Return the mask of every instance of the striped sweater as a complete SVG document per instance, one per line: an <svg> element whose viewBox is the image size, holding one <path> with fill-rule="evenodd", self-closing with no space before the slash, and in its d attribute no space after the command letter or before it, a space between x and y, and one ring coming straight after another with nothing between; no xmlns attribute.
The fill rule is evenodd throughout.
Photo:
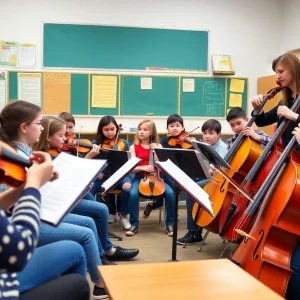
<svg viewBox="0 0 300 300"><path fill-rule="evenodd" d="M22 193L20 198L16 204L11 218L7 217L4 211L0 207L0 289L0 299L16 300L19 296L18 288L19 284L16 273L22 270L30 259L38 240L39 230L39 224L40 220L39 216L40 210L40 202L41 196L39 191L33 188L27 188Z"/></svg>

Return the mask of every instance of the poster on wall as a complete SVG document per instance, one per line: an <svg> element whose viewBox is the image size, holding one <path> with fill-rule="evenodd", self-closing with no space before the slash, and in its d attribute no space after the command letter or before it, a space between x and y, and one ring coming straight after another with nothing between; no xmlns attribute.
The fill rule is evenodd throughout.
<svg viewBox="0 0 300 300"><path fill-rule="evenodd" d="M0 41L0 63L1 65L12 66L16 66L17 64L17 59L18 45L19 43L18 42L8 41Z"/></svg>
<svg viewBox="0 0 300 300"><path fill-rule="evenodd" d="M6 103L6 81L7 75L5 71L0 71L0 111L2 110Z"/></svg>
<svg viewBox="0 0 300 300"><path fill-rule="evenodd" d="M31 44L27 44L23 43L24 44L20 44L18 48L18 65L21 67L34 67L36 64L36 49L35 45Z"/></svg>
<svg viewBox="0 0 300 300"><path fill-rule="evenodd" d="M42 74L40 73L18 73L18 99L20 100L24 100L30 102L39 106L41 106L41 82Z"/></svg>

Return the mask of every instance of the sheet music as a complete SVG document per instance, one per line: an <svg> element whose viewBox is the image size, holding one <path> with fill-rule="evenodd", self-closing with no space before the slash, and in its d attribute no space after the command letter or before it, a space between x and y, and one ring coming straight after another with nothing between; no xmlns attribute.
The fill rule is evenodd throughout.
<svg viewBox="0 0 300 300"><path fill-rule="evenodd" d="M185 191L198 203L205 209L213 216L213 212L210 200L209 199L209 195L195 182L185 173L179 168L170 160L168 159L167 161L161 162L156 162L157 165L163 170Z"/></svg>
<svg viewBox="0 0 300 300"><path fill-rule="evenodd" d="M82 158L78 158L69 154L61 153L57 157L53 162L55 171L59 172L59 178L55 181L46 183L40 190L42 198L41 205L41 211L40 215L42 220L55 225L58 224L61 219L78 198L85 191L87 186L92 182L97 175L103 168L106 163L106 160L91 160Z"/></svg>
<svg viewBox="0 0 300 300"><path fill-rule="evenodd" d="M102 184L102 188L104 188L105 189L103 193L104 193L114 186L118 181L126 175L130 173L135 166L142 160L136 157L133 157L127 161L122 167L111 176Z"/></svg>

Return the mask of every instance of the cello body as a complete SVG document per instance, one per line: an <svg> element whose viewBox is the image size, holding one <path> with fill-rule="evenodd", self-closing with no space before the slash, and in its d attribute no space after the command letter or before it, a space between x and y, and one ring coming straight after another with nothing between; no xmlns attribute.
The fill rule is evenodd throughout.
<svg viewBox="0 0 300 300"><path fill-rule="evenodd" d="M240 237L236 234L235 230L237 227L241 230L247 232L246 223L240 223L244 213L249 203L248 199L238 191L234 195L231 203L225 207L220 218L219 229L220 235L228 241L231 242L237 242ZM271 171L276 162L284 149L283 145L279 143L276 143L267 159L266 160L254 180L246 182L242 187L244 191L253 198ZM231 217L229 222L225 222L227 217L230 209L232 205L235 205L236 207Z"/></svg>
<svg viewBox="0 0 300 300"><path fill-rule="evenodd" d="M198 225L205 228L210 231L217 234L219 233L219 221L224 209L231 203L234 193L236 192L236 188L226 179L221 175L217 173L209 183L202 189L209 194L209 196L212 206L214 217L210 215L196 203L194 205L192 215ZM262 152L262 148L260 144L248 137L245 137L240 146L229 162L231 169L222 168L224 173L230 178L237 183L240 184L246 176Z"/></svg>
<svg viewBox="0 0 300 300"><path fill-rule="evenodd" d="M291 258L294 250L299 240L300 232L300 160L297 154L293 152L289 161L285 163L278 174L276 179L264 198L256 219L248 234L253 238L245 238L238 247L233 256L233 260L240 265L243 269L282 296L285 295L290 276L292 272L290 266Z"/></svg>

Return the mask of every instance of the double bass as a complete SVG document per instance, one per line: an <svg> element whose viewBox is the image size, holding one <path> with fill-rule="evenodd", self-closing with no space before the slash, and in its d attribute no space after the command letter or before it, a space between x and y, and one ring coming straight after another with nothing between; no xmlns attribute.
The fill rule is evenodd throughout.
<svg viewBox="0 0 300 300"><path fill-rule="evenodd" d="M198 225L214 233L219 233L219 222L224 210L231 202L237 186L241 184L263 151L260 144L250 138L240 134L237 138L233 145L226 155L224 160L231 165L231 169L222 169L226 177L218 173L214 176L212 181L207 184L203 189L210 195L214 216L214 217L211 216L196 203L194 204L192 213L193 217ZM262 103L254 113L252 117L249 121L246 126L251 127L254 122L255 118L268 100L273 98L281 89L281 87L276 87L270 91L265 95ZM235 183L231 185L230 180Z"/></svg>
<svg viewBox="0 0 300 300"><path fill-rule="evenodd" d="M294 150L296 139L297 138L293 137L282 153L278 160L267 177L264 183L258 191L253 200L246 209L243 221L246 227L251 227L247 234L237 227L236 231L240 234L245 237L232 256L232 260L246 271L279 294L283 296L285 295L288 283L292 272L290 267L292 254L299 240L300 232L300 157ZM252 216L259 211L253 224Z"/></svg>
<svg viewBox="0 0 300 300"><path fill-rule="evenodd" d="M272 169L274 165L279 158L285 147L277 141L288 124L289 120L285 119L280 125L274 135L253 167L245 179L242 185L243 190L253 197L259 189ZM220 230L220 236L231 242L238 242L238 237L234 229L238 226L241 230L246 231L245 227L239 224L248 205L249 205L249 201L241 194L238 191L234 196L232 201L222 214L219 226ZM291 108L292 111L298 111L300 104L300 97L298 97Z"/></svg>

